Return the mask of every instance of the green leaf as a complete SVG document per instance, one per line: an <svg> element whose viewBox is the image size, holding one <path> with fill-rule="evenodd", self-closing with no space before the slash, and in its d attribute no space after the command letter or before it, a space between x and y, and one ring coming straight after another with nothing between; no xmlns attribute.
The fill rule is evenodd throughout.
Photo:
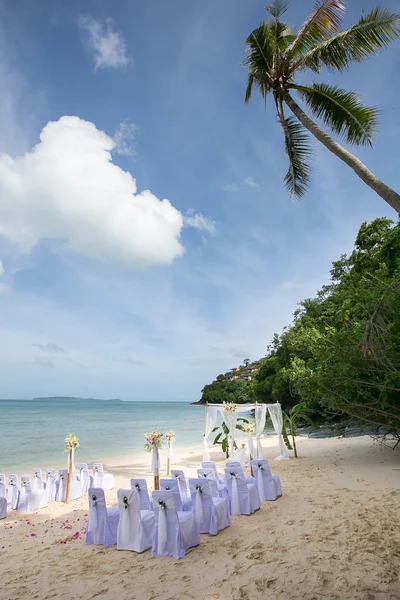
<svg viewBox="0 0 400 600"><path fill-rule="evenodd" d="M253 87L258 88L264 100L271 90L271 76L273 68L274 57L276 45L275 36L271 26L265 21L249 35L246 41L246 57L244 63L248 73L248 80L245 98L245 102L248 103L251 97Z"/></svg>
<svg viewBox="0 0 400 600"><path fill-rule="evenodd" d="M282 432L282 436L284 440L286 446L289 450L293 450L293 449L290 443L289 439L287 435L285 421L283 427Z"/></svg>
<svg viewBox="0 0 400 600"><path fill-rule="evenodd" d="M222 432L218 434L214 440L213 444L215 445L221 443L220 441L219 441L222 435Z"/></svg>
<svg viewBox="0 0 400 600"><path fill-rule="evenodd" d="M377 121L378 109L367 107L362 104L356 93L346 91L336 86L332 86L327 84L315 84L311 87L301 86L290 86L298 91L304 101L314 114L318 118L335 133L346 140L349 144L372 146L372 137L377 125Z"/></svg>
<svg viewBox="0 0 400 600"><path fill-rule="evenodd" d="M303 54L311 49L318 43L330 37L338 31L345 11L345 3L341 0L317 0L312 12L301 28L293 42L286 51L286 55L291 58Z"/></svg>
<svg viewBox="0 0 400 600"><path fill-rule="evenodd" d="M362 17L358 23L310 49L292 66L291 73L302 65L318 72L322 66L341 71L347 69L351 62L359 62L385 49L396 39L400 36L400 15L388 9L378 7L373 9L366 15Z"/></svg>
<svg viewBox="0 0 400 600"><path fill-rule="evenodd" d="M302 125L293 117L289 117L281 121L285 140L285 148L287 156L289 160L289 169L285 177L284 182L287 189L292 197L301 197L306 193L310 180L311 168L308 162L312 154L309 137Z"/></svg>

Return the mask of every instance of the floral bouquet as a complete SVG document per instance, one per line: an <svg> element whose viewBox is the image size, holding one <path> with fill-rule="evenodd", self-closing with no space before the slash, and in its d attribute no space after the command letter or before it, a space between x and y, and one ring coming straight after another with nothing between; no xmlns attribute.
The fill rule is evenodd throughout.
<svg viewBox="0 0 400 600"><path fill-rule="evenodd" d="M230 402L223 402L224 407L224 411L227 413L232 414L236 413L236 406L234 403Z"/></svg>
<svg viewBox="0 0 400 600"><path fill-rule="evenodd" d="M244 423L243 428L243 432L250 434L254 434L255 430L255 423L251 421L247 423Z"/></svg>
<svg viewBox="0 0 400 600"><path fill-rule="evenodd" d="M65 452L69 452L72 450L76 450L79 446L79 439L75 434L71 433L65 438Z"/></svg>
<svg viewBox="0 0 400 600"><path fill-rule="evenodd" d="M174 431L171 430L165 434L165 438L166 438L168 444L174 443L176 435Z"/></svg>
<svg viewBox="0 0 400 600"><path fill-rule="evenodd" d="M163 445L164 441L164 436L163 432L155 431L153 431L144 433L145 443L144 447L147 452L151 452L156 449L161 449Z"/></svg>

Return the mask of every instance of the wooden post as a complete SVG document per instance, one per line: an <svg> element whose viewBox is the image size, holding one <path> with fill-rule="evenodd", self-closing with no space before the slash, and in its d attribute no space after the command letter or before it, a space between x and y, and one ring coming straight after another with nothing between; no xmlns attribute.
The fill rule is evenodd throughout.
<svg viewBox="0 0 400 600"><path fill-rule="evenodd" d="M66 486L66 490L65 503L67 503L67 505L69 501L70 487L71 480L72 466L72 449L69 450L68 465L67 482Z"/></svg>
<svg viewBox="0 0 400 600"><path fill-rule="evenodd" d="M154 475L154 490L159 490L160 488L160 479L159 475Z"/></svg>
<svg viewBox="0 0 400 600"><path fill-rule="evenodd" d="M169 477L171 469L171 464L169 456L167 459L167 474Z"/></svg>

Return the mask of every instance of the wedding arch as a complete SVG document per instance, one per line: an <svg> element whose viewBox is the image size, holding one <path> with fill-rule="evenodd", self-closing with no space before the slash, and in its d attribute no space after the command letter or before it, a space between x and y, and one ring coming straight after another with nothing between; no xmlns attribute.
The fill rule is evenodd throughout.
<svg viewBox="0 0 400 600"><path fill-rule="evenodd" d="M253 457L260 460L263 456L263 452L261 444L261 438L265 426L267 409L271 418L274 430L278 436L279 442L280 455L274 460L283 460L287 459L286 447L282 435L283 418L281 404L277 402L273 404L230 404L235 406L235 412L227 411L226 404L205 404L205 427L203 441L203 461L210 461L208 445L208 439L214 428L223 421L229 429L229 442L230 452L232 455L235 442L235 437L237 418L238 413L243 413L255 410L255 426L256 446ZM250 435L250 442L252 448L252 439Z"/></svg>

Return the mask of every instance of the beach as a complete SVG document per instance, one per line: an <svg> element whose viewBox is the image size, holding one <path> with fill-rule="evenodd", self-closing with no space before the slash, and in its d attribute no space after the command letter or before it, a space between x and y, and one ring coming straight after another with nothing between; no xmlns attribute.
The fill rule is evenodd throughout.
<svg viewBox="0 0 400 600"><path fill-rule="evenodd" d="M284 495L275 502L265 502L260 511L249 517L241 516L232 519L232 526L213 537L202 534L200 546L193 549L179 562L170 557L152 558L150 551L140 554L84 545L84 529L88 512L87 496L66 505L53 502L46 509L25 515L10 512L8 518L0 522L0 566L1 598L11 600L63 598L82 599L154 600L297 599L336 599L391 600L400 599L400 534L398 524L400 516L400 452L386 449L368 437L316 439L298 438L299 458L277 462L277 437L263 438L264 451L272 470L280 476ZM109 505L116 505L116 489L129 486L130 476L145 476L151 484L149 455L142 453L135 465L121 457L104 464L115 477L116 488L106 494ZM197 446L175 451L173 465L193 476L201 459L201 447ZM218 462L219 471L223 468L222 452L214 451L211 457Z"/></svg>

